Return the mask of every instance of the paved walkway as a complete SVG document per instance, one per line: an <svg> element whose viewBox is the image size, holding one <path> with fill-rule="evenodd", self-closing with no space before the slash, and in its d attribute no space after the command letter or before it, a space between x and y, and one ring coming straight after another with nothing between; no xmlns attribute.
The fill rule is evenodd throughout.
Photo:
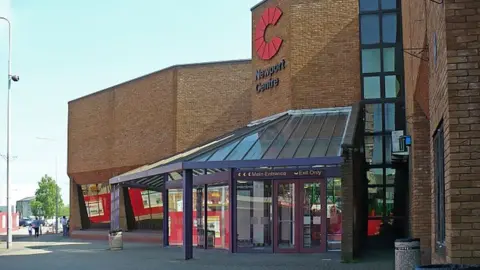
<svg viewBox="0 0 480 270"><path fill-rule="evenodd" d="M4 243L0 244L0 268L12 270L21 269L51 270L64 268L67 264L70 270L99 269L105 270L110 269L122 270L141 269L162 269L177 270L206 269L213 270L218 269L241 270L274 269L278 270L287 269L303 270L322 269L365 269L372 270L379 269L386 270L393 269L393 261L379 258L375 261L344 264L340 262L339 253L311 254L231 254L227 252L210 250L208 251L197 249L193 252L195 259L188 261L182 260L182 249L173 247L165 248L151 244L126 243L123 251L108 251L108 244L104 241L94 241L88 242L66 239L56 235L44 235L37 241L31 238L21 239L14 243L13 249L8 250L4 249Z"/></svg>

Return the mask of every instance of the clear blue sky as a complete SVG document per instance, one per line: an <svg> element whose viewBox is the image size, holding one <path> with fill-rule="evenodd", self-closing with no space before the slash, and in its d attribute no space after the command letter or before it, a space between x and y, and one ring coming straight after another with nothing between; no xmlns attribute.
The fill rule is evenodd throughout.
<svg viewBox="0 0 480 270"><path fill-rule="evenodd" d="M0 16L8 16L12 22L13 53L12 58L13 73L20 75L20 82L12 85L12 155L17 157L11 164L11 175L14 200L33 195L38 181L44 173L55 177L55 157L58 156L58 176L64 201L68 201L68 178L66 173L67 157L67 105L68 101L142 75L176 64L209 61L251 58L251 15L250 8L261 0L180 0L176 1L156 0L0 0ZM0 22L0 121L0 154L4 155L6 151L7 32L5 23ZM5 205L6 162L0 158L0 205ZM40 141L36 137L52 138L57 141Z"/></svg>

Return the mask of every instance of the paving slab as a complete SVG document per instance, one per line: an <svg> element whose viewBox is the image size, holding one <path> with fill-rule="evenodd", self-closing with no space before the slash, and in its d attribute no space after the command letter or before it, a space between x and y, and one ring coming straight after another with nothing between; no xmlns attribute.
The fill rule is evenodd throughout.
<svg viewBox="0 0 480 270"><path fill-rule="evenodd" d="M10 270L35 268L36 270L69 268L69 270L100 269L130 270L135 269L165 269L178 270L205 269L214 270L218 269L241 270L274 269L278 270L289 269L299 270L326 269L338 270L345 269L371 270L380 269L385 270L394 269L393 262L390 257L386 258L381 256L376 260L362 261L354 263L341 263L339 253L312 254L230 254L226 251L194 249L194 260L186 261L182 259L182 249L177 247L163 248L157 244L131 243L125 243L123 251L109 251L107 241L83 241L70 239L55 235L46 235L38 239L30 238L15 242L12 249L6 250L0 243L0 268Z"/></svg>

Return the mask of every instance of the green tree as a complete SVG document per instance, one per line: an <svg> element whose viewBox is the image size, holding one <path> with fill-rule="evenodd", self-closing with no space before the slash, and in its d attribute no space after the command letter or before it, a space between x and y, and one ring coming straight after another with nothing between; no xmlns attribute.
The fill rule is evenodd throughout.
<svg viewBox="0 0 480 270"><path fill-rule="evenodd" d="M32 203L32 213L35 205L37 213L42 215L46 218L50 218L55 216L56 206L56 194L58 191L58 205L59 211L63 206L63 202L60 196L60 187L56 183L54 179L47 175L44 175L38 183L38 187L35 193L35 199ZM40 212L37 211L40 209Z"/></svg>
<svg viewBox="0 0 480 270"><path fill-rule="evenodd" d="M67 218L70 214L70 209L69 205L65 205L59 208L59 217L66 216Z"/></svg>
<svg viewBox="0 0 480 270"><path fill-rule="evenodd" d="M32 214L35 216L41 216L42 214L42 206L40 202L35 199L30 202L30 203Z"/></svg>

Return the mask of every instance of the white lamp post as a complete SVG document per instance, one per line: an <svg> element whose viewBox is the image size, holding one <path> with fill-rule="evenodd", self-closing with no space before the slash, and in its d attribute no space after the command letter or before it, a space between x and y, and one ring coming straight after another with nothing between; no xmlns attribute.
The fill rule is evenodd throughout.
<svg viewBox="0 0 480 270"><path fill-rule="evenodd" d="M11 118L10 111L11 113L10 102L10 97L11 83L19 81L19 76L11 74L11 45L12 41L11 36L11 24L9 20L4 17L0 17L0 21L1 20L5 21L8 25L8 77L7 100L7 146L6 159L7 163L6 167L7 195L7 241L7 249L10 249L12 245L12 210L10 206L10 198L11 194L10 185L10 130L11 123L10 118Z"/></svg>

